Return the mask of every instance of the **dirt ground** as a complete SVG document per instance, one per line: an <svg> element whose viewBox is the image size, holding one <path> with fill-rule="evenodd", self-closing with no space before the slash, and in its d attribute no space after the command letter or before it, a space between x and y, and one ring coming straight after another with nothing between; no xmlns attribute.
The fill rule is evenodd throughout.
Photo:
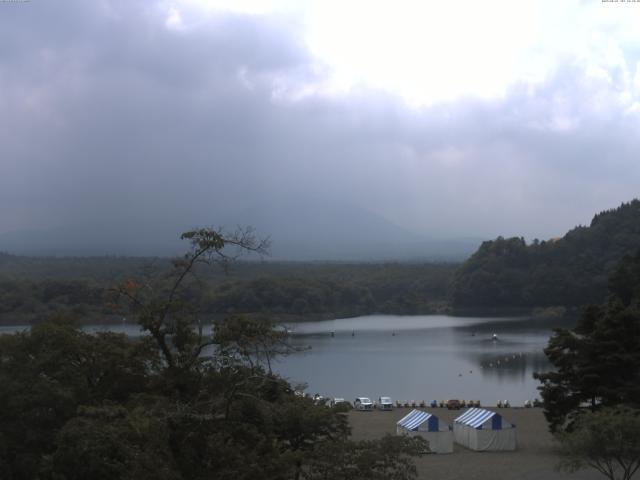
<svg viewBox="0 0 640 480"><path fill-rule="evenodd" d="M500 412L504 419L516 425L518 446L515 452L475 452L454 443L454 453L438 455L432 454L422 456L416 459L420 479L441 480L457 479L468 480L561 480L601 480L606 478L594 470L585 470L572 474L554 471L558 458L553 449L554 441L547 428L547 423L540 408L509 408L495 410ZM412 410L409 408L398 408L388 412L378 410L369 412L353 411L348 414L352 430L352 436L355 440L374 439L381 437L388 433L395 434L397 421ZM453 411L437 408L425 410L437 415L441 421L452 425L453 419L461 414L464 410Z"/></svg>

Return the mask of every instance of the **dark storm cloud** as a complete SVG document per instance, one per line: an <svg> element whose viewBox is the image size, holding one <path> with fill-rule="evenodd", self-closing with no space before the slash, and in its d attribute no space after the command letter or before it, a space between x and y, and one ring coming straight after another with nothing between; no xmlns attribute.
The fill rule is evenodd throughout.
<svg viewBox="0 0 640 480"><path fill-rule="evenodd" d="M594 212L634 197L640 182L638 116L621 103L615 85L588 76L582 67L569 65L538 86L515 85L499 100L464 99L421 109L410 108L393 95L364 90L330 96L313 92L323 84L324 74L295 33L274 18L219 14L182 31L166 28L167 9L150 2L101 2L40 2L0 7L0 39L5 47L0 54L0 141L3 146L0 181L0 232L16 228L64 225L92 220L158 223L214 223L260 205L283 201L293 210L310 198L363 206L413 231L436 236L522 234L533 237L560 234L577 223L588 221Z"/></svg>

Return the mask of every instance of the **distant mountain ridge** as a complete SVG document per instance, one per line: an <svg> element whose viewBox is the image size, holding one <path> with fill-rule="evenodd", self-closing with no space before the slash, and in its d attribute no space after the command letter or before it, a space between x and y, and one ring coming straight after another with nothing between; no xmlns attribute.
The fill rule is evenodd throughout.
<svg viewBox="0 0 640 480"><path fill-rule="evenodd" d="M178 238L181 233L195 227L223 225L233 230L236 226L252 226L258 236L268 236L272 239L271 259L302 261L422 261L426 260L461 261L468 257L482 241L478 238L435 239L420 235L403 228L375 213L360 207L329 200L287 197L267 200L262 205L236 210L230 209L226 216L198 221L195 215L187 221L175 218L135 220L98 220L55 228L13 232L0 235L0 250L19 255L66 256L122 255L127 256L174 256L183 253L188 246Z"/></svg>
<svg viewBox="0 0 640 480"><path fill-rule="evenodd" d="M270 236L272 240L271 259L278 260L313 261L364 261L369 262L398 260L405 261L439 260L444 261L463 261L481 244L481 238L450 238L442 239L421 235L400 226L378 214L360 206L329 199L285 197L272 198L260 205L230 213L225 225L252 225L259 234Z"/></svg>
<svg viewBox="0 0 640 480"><path fill-rule="evenodd" d="M537 241L527 244L523 238L498 238L492 241L483 242L480 247L456 272L451 291L451 300L454 308L492 308L567 306L579 306L603 301L607 294L608 277L626 254L633 254L640 249L640 200L635 199L616 208L596 214L589 226L578 226L567 233L563 238L546 241Z"/></svg>

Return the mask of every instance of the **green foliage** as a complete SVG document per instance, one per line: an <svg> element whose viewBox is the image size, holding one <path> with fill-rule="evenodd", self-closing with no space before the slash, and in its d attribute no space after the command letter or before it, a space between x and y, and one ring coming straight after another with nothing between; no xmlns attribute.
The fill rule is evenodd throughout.
<svg viewBox="0 0 640 480"><path fill-rule="evenodd" d="M0 322L4 319L4 323L28 323L37 318L43 318L64 311L69 316L81 317L92 311L95 316L108 313L105 304L104 288L90 283L78 280L46 280L37 282L13 280L1 280L0 285Z"/></svg>
<svg viewBox="0 0 640 480"><path fill-rule="evenodd" d="M168 444L169 432L164 422L149 415L139 408L130 410L118 405L106 404L98 407L79 407L77 415L69 420L60 431L56 441L57 447L54 453L43 461L43 471L53 478L72 480L94 479L99 480L126 479L131 480L167 480L180 478L171 462L172 456Z"/></svg>
<svg viewBox="0 0 640 480"><path fill-rule="evenodd" d="M311 454L312 462L309 469L304 473L304 478L311 480L399 480L417 478L417 471L411 457L418 455L426 450L426 441L419 437L396 437L387 435L379 441L339 442L318 442Z"/></svg>
<svg viewBox="0 0 640 480"><path fill-rule="evenodd" d="M45 323L26 333L0 336L0 379L6 387L0 396L0 470L5 478L14 480L48 478L57 480L102 479L275 479L305 476L316 479L326 464L359 473L344 478L414 478L415 469L410 459L414 451L398 444L400 440L386 439L380 442L353 443L348 440L349 430L345 414L296 395L285 381L241 360L230 362L222 351L216 352L209 361L182 371L178 380L170 367L157 361L160 351L121 336L93 336L82 333L72 326ZM233 328L239 335L234 339L229 331L225 333L225 344L243 345L252 334ZM337 449L349 453L344 460L355 463L341 466L328 456ZM237 323L250 329L256 326Z"/></svg>
<svg viewBox="0 0 640 480"><path fill-rule="evenodd" d="M370 314L375 312L405 314L431 313L445 309L449 285L455 266L450 264L266 264L259 268L255 266L252 272L243 271L246 265L234 271L234 276L242 278L231 282L227 280L209 289L203 301L202 310L212 314L263 314L289 320Z"/></svg>
<svg viewBox="0 0 640 480"><path fill-rule="evenodd" d="M179 378L163 363L157 361L159 350L148 350L147 345L115 335L95 336L82 333L72 326L45 323L28 332L0 337L0 379L5 387L0 394L0 470L5 478L16 480L38 478L66 479L211 478L291 478L298 471L309 468L305 454L319 441L346 441L348 430L343 414L295 395L287 383L256 366L245 366L240 360L229 364L221 354L213 356L210 361L180 372ZM239 338L226 337L228 342L243 344L246 333L241 331Z"/></svg>
<svg viewBox="0 0 640 480"><path fill-rule="evenodd" d="M274 329L268 321L238 316L216 323L214 335L207 335L199 322L197 284L193 275L197 264L230 261L225 249L228 244L246 250L259 249L263 244L244 234L226 236L207 229L184 234L193 247L185 256L175 261L172 270L161 277L127 278L116 286L111 293L129 303L130 312L150 335L136 340L112 333L86 334L67 321L45 322L25 332L0 337L0 475L8 480L153 479L215 479L243 480L318 477L328 463L338 471L355 473L336 478L391 478L402 480L416 477L411 455L417 454L417 449L405 449L401 439L385 439L379 442L355 443L348 440L349 430L344 413L297 396L287 382L271 373L268 362L276 355L287 353L286 332ZM327 456L343 450L344 456Z"/></svg>
<svg viewBox="0 0 640 480"><path fill-rule="evenodd" d="M348 314L366 314L375 310L375 302L368 288L356 285L339 284L329 280L314 280L262 278L246 282L239 282L232 284L224 284L219 289L212 292L207 301L206 309L211 312L281 314L288 314L302 316L309 314L327 313Z"/></svg>
<svg viewBox="0 0 640 480"><path fill-rule="evenodd" d="M640 466L640 411L623 407L604 408L597 412L585 412L577 420L573 432L558 435L561 445L561 451L564 458L558 467L571 473L587 467L595 469L611 480L629 480Z"/></svg>
<svg viewBox="0 0 640 480"><path fill-rule="evenodd" d="M557 329L544 352L555 367L554 371L535 375L542 383L540 390L544 403L546 416L552 431L571 429L583 406L588 406L591 410L623 404L640 408L640 295L640 276L627 275L631 272L637 272L640 265L640 252L633 257L625 257L612 277L612 292L608 302L602 306L589 306L574 330ZM620 283L621 277L628 280Z"/></svg>
<svg viewBox="0 0 640 480"><path fill-rule="evenodd" d="M489 309L511 307L581 306L606 299L607 279L624 256L640 248L640 200L634 200L613 210L602 212L594 217L589 227L580 226L570 231L562 238L548 241L536 241L527 246L523 238L497 239L483 244L456 272L451 292L452 305L456 308L484 307Z"/></svg>
<svg viewBox="0 0 640 480"><path fill-rule="evenodd" d="M235 360L249 365L253 368L257 365L265 364L271 374L271 359L277 355L286 355L292 351L287 340L288 333L282 328L276 329L268 319L255 319L236 315L214 323L214 335L213 342L216 346L218 354L222 356L229 362Z"/></svg>
<svg viewBox="0 0 640 480"><path fill-rule="evenodd" d="M640 299L640 249L634 256L627 255L623 258L617 268L610 277L609 282L609 289L612 294L618 297L624 306L629 306L635 300Z"/></svg>
<svg viewBox="0 0 640 480"><path fill-rule="evenodd" d="M235 314L267 315L284 320L292 320L352 316L374 313L417 314L441 312L447 308L448 289L456 264L387 263L383 264L234 262L231 269L232 277L218 273L199 264L193 265L198 279L184 282L179 301L200 315L223 317ZM123 317L129 318L136 313L136 309L121 305L117 308L109 299L108 288L115 283L124 284L128 279L137 278L140 285L153 286L155 296L162 290L167 292L173 279L166 275L166 270L176 265L166 260L131 258L113 258L115 266L112 273L107 270L102 257L82 259L51 259L7 256L12 260L0 266L0 324L33 324L61 312L84 323L121 322ZM217 256L211 259L229 270L230 264Z"/></svg>
<svg viewBox="0 0 640 480"><path fill-rule="evenodd" d="M42 457L53 452L57 432L76 415L78 406L99 401L125 402L128 397L144 390L157 356L145 343L133 343L122 335L108 334L88 335L69 325L47 323L35 327L29 332L0 336L0 383L3 387L0 391L0 423L5 447L3 460L13 473L13 478L20 479L36 478Z"/></svg>

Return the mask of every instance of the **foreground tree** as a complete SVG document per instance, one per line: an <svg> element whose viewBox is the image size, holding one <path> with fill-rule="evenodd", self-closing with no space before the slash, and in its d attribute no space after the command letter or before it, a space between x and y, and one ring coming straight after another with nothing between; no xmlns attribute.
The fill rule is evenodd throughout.
<svg viewBox="0 0 640 480"><path fill-rule="evenodd" d="M640 466L640 411L623 407L602 408L597 412L587 412L581 415L576 421L572 432L557 436L561 443L561 452L564 457L559 466L563 470L574 472L590 466L611 480L630 480Z"/></svg>
<svg viewBox="0 0 640 480"><path fill-rule="evenodd" d="M296 350L289 344L287 330L281 327L277 327L265 318L254 319L241 315L235 315L214 323L215 331L212 343L216 346L218 353L227 363L237 361L248 364L251 368L263 365L272 375L272 357L286 355Z"/></svg>
<svg viewBox="0 0 640 480"><path fill-rule="evenodd" d="M34 327L28 332L0 336L0 473L0 479L36 479L43 466L43 460L55 452L59 433L67 423L77 416L79 406L105 403L124 404L131 398L148 390L159 358L154 349L150 349L147 341L132 342L123 335L110 333L86 334L59 320L54 323L45 323Z"/></svg>
<svg viewBox="0 0 640 480"><path fill-rule="evenodd" d="M338 468L335 478L391 478L399 480L415 478L415 468L410 458L419 450L405 448L400 438L362 443L350 442L346 414L295 395L290 385L271 371L270 362L274 356L288 352L286 331L276 329L265 320L234 316L216 325L213 334L206 333L203 320L192 306L194 295L198 295L197 267L217 261L225 266L234 257L225 250L229 245L244 251L264 252L265 244L244 231L228 237L207 228L182 235L191 243L191 251L173 263L173 269L164 277L130 279L113 289L116 299L126 300L146 335L137 340L110 333L90 335L65 322L47 323L22 333L0 337L0 478L11 480L44 479L52 480L109 479L205 479L234 480L319 478L326 465Z"/></svg>
<svg viewBox="0 0 640 480"><path fill-rule="evenodd" d="M574 329L556 329L545 352L556 371L534 374L543 383L539 388L543 399L546 417L553 432L571 430L574 422L585 406L594 411L606 406L624 405L640 407L640 252L633 257L626 257L612 277L610 284L611 296L606 306L589 306Z"/></svg>
<svg viewBox="0 0 640 480"><path fill-rule="evenodd" d="M43 459L41 472L54 478L63 478L67 480L82 480L86 479L99 480L124 479L129 480L177 480L181 477L172 462L173 457L168 441L169 431L162 419L148 415L141 407L128 409L120 405L106 403L102 406L90 407L79 407L77 414L65 424L58 434L56 443L57 447L53 454Z"/></svg>
<svg viewBox="0 0 640 480"><path fill-rule="evenodd" d="M184 256L173 260L173 267L164 277L129 279L112 289L116 301L125 299L143 330L149 332L158 345L168 370L177 375L182 371L187 371L197 366L203 350L213 343L211 338L205 338L202 327L194 332L193 325L203 326L200 312L194 309L193 294L198 292L198 282L196 274L199 267L215 264L227 270L231 262L243 254L252 253L263 255L268 254L269 240L258 238L250 228L240 229L227 235L224 231L208 228L202 228L182 233L181 239L189 241L190 249Z"/></svg>

